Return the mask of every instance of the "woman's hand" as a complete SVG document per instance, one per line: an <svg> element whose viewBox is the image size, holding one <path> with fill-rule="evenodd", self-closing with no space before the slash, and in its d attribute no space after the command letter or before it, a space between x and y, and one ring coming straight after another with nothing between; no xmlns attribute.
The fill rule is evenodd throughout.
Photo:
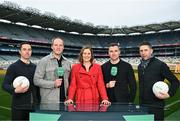
<svg viewBox="0 0 180 121"><path fill-rule="evenodd" d="M112 105L110 104L112 103L107 100L102 100L101 104L106 105Z"/></svg>
<svg viewBox="0 0 180 121"><path fill-rule="evenodd" d="M73 104L73 100L69 99L65 101L64 104L67 105Z"/></svg>

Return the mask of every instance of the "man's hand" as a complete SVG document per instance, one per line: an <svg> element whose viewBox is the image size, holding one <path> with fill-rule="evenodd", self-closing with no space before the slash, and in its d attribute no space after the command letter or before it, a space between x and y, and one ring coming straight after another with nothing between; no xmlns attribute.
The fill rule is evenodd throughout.
<svg viewBox="0 0 180 121"><path fill-rule="evenodd" d="M62 79L56 79L54 83L55 88L59 88L60 87L62 83Z"/></svg>
<svg viewBox="0 0 180 121"><path fill-rule="evenodd" d="M166 99L170 97L170 95L168 93L164 92L160 92L156 95L155 95L157 98L162 99Z"/></svg>
<svg viewBox="0 0 180 121"><path fill-rule="evenodd" d="M113 88L115 85L116 81L114 80L113 80L108 83L106 85L107 88Z"/></svg>
<svg viewBox="0 0 180 121"><path fill-rule="evenodd" d="M15 89L15 93L24 93L28 91L29 86L22 87L21 85L17 86Z"/></svg>

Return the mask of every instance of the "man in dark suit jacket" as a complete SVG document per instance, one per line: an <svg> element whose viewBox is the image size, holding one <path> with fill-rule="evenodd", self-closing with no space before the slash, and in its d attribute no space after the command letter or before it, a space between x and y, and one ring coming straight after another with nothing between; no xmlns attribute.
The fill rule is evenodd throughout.
<svg viewBox="0 0 180 121"><path fill-rule="evenodd" d="M119 47L117 43L111 43L109 47L108 53L110 57L110 60L103 64L102 67L103 75L106 87L107 92L110 102L117 102L126 103L133 102L135 98L136 92L136 83L134 73L131 65L121 59L120 58L120 51ZM117 71L115 75L113 74L112 70L114 67L116 71Z"/></svg>
<svg viewBox="0 0 180 121"><path fill-rule="evenodd" d="M170 70L168 66L163 62L153 56L152 57L153 50L150 43L148 42L142 42L140 45L139 49L141 57L142 58L141 61L140 65L138 67L138 71L140 90L140 103L149 107L149 113L151 113L155 115L155 121L163 121L164 119L164 99L166 99L174 95L179 86L179 82L178 80L173 74ZM156 95L153 93L152 88L155 83L159 81L164 81L165 79L165 78L170 82L169 89L168 93L162 92L161 92Z"/></svg>

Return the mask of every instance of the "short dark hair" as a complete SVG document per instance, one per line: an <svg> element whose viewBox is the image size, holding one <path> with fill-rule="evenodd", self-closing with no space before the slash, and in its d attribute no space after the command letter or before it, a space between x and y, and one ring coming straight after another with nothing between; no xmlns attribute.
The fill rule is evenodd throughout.
<svg viewBox="0 0 180 121"><path fill-rule="evenodd" d="M109 47L117 46L119 49L120 51L120 48L119 43L111 43L110 42Z"/></svg>
<svg viewBox="0 0 180 121"><path fill-rule="evenodd" d="M23 42L19 44L19 50L21 50L22 46L22 45L27 44L31 46L31 43L27 41L25 42Z"/></svg>
<svg viewBox="0 0 180 121"><path fill-rule="evenodd" d="M91 57L90 62L92 63L94 59L93 51L91 47L87 46L85 47L83 47L80 52L79 57L79 62L82 63L83 63L83 56L82 58L83 54L83 53L85 49L89 49L91 53Z"/></svg>
<svg viewBox="0 0 180 121"><path fill-rule="evenodd" d="M148 42L146 41L144 41L140 43L139 47L144 46L142 45L146 45L149 46L152 50L152 45Z"/></svg>

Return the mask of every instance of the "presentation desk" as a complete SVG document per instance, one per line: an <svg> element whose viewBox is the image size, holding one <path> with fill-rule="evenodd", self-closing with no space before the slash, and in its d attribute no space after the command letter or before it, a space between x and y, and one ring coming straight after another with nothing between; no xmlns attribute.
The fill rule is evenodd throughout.
<svg viewBox="0 0 180 121"><path fill-rule="evenodd" d="M62 103L58 104L44 104L36 105L35 108L35 112L30 113L30 121L154 121L154 115L150 114L147 113L148 109L147 107L132 104L114 103L113 103L109 106L104 105L100 104L77 104L65 105Z"/></svg>

